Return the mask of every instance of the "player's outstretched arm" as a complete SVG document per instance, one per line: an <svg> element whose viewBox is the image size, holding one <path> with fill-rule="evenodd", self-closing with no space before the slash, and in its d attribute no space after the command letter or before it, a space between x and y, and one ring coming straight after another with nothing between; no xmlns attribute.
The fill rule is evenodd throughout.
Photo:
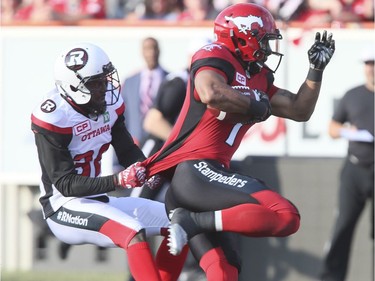
<svg viewBox="0 0 375 281"><path fill-rule="evenodd" d="M323 74L323 71L330 61L335 51L335 42L332 34L327 35L327 31L324 31L322 35L318 31L315 36L315 41L307 53L309 61L309 68L306 80L302 84L297 93L295 94L285 89L279 89L273 97L271 101L273 115L298 121L308 121L314 111L315 107L320 91Z"/></svg>

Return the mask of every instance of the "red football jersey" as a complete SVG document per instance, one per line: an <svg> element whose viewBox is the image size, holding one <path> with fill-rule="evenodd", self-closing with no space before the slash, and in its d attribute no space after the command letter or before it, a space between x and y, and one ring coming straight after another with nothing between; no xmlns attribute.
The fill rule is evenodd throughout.
<svg viewBox="0 0 375 281"><path fill-rule="evenodd" d="M217 161L228 167L231 159L233 155L238 148L244 135L252 125L250 124L234 124L219 120L208 110L206 105L200 101L194 87L194 76L203 69L211 69L224 76L230 86L245 86L263 91L271 98L278 88L272 84L274 79L272 72L265 68L259 73L249 78L247 77L244 69L234 55L225 47L218 44L214 43L205 46L196 52L192 59L191 74L187 89L185 100L180 114L169 137L162 148L155 154L144 161L150 176L159 173L163 174L168 177L173 172L176 165L183 161L197 159L212 159Z"/></svg>

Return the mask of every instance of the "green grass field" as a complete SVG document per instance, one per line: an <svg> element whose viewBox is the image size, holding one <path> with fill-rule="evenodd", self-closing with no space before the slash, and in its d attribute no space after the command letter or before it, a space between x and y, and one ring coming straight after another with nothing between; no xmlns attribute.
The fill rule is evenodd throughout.
<svg viewBox="0 0 375 281"><path fill-rule="evenodd" d="M124 274L119 273L97 272L93 273L83 272L1 272L0 281L126 281L128 277Z"/></svg>

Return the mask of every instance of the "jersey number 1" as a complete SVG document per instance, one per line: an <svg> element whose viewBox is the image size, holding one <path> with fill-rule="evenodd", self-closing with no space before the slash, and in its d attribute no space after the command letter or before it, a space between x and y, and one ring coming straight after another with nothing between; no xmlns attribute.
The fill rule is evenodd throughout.
<svg viewBox="0 0 375 281"><path fill-rule="evenodd" d="M226 138L226 142L229 146L233 146L234 143L238 133L243 124L239 123L238 123L234 125L227 139Z"/></svg>

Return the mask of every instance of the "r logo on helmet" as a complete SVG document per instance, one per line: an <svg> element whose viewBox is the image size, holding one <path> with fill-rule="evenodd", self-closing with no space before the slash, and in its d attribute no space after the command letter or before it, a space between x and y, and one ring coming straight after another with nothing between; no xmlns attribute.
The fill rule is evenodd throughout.
<svg viewBox="0 0 375 281"><path fill-rule="evenodd" d="M65 63L68 68L74 71L80 70L81 69L86 65L88 58L87 52L83 49L79 48L77 48L68 52L68 53L65 58Z"/></svg>

